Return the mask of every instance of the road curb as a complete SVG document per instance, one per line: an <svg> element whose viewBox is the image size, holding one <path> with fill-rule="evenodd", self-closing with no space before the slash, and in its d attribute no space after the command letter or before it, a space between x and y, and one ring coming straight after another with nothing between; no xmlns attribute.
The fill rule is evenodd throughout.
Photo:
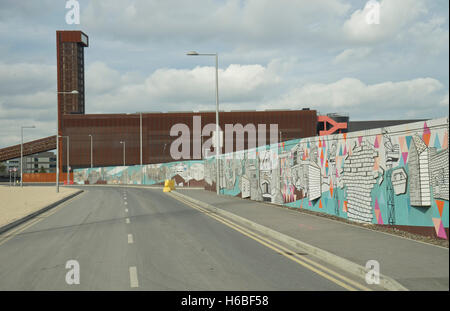
<svg viewBox="0 0 450 311"><path fill-rule="evenodd" d="M2 234L25 222L49 210L82 193L85 190L80 190L64 198L45 207L26 216L1 227L0 228L0 234Z"/></svg>
<svg viewBox="0 0 450 311"><path fill-rule="evenodd" d="M221 209L209 204L190 197L175 191L172 191L173 194L189 201L197 204L211 211L240 223L257 231L284 243L292 247L301 252L305 251L315 256L328 263L359 277L365 279L366 273L365 267L321 249L306 243L298 240L279 232L259 224L237 215ZM379 275L380 281L379 286L391 291L408 291L408 289L390 277L381 274Z"/></svg>

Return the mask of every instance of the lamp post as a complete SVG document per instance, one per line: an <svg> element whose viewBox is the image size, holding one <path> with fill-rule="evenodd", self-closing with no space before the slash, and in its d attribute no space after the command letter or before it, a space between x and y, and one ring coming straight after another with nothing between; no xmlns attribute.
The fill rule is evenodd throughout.
<svg viewBox="0 0 450 311"><path fill-rule="evenodd" d="M59 110L58 108L57 126L56 145L57 149L56 154L56 192L59 193L59 136ZM63 95L67 94L71 94L76 95L80 93L76 90L73 90L69 92L60 91L62 92L57 92L57 94L63 94Z"/></svg>
<svg viewBox="0 0 450 311"><path fill-rule="evenodd" d="M21 182L21 187L23 187L23 129L26 128L35 128L34 124L33 126L21 126L21 179L20 184Z"/></svg>
<svg viewBox="0 0 450 311"><path fill-rule="evenodd" d="M143 160L143 153L142 142L143 138L142 133L142 112L140 112L140 162L141 168L142 170Z"/></svg>
<svg viewBox="0 0 450 311"><path fill-rule="evenodd" d="M123 144L123 166L127 165L126 164L125 155L126 142L124 141L120 141L121 144Z"/></svg>
<svg viewBox="0 0 450 311"><path fill-rule="evenodd" d="M216 93L216 191L217 195L219 194L220 190L219 179L220 181L219 174L220 176L219 165L219 154L220 142L219 133L219 108L218 85L218 53L206 53L208 54L199 53L195 51L191 51L186 54L186 55L191 56L215 56L215 65L216 73L215 71Z"/></svg>
<svg viewBox="0 0 450 311"><path fill-rule="evenodd" d="M90 154L91 168L93 168L93 135L89 134L88 136L90 136Z"/></svg>
<svg viewBox="0 0 450 311"><path fill-rule="evenodd" d="M69 185L70 181L70 160L69 156L70 142L69 136L59 136L62 138L66 138L67 140L67 185Z"/></svg>

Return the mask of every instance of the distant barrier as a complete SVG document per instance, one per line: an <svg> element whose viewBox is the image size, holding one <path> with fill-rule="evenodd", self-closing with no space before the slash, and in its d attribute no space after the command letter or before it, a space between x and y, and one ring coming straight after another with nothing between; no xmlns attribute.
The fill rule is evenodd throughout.
<svg viewBox="0 0 450 311"><path fill-rule="evenodd" d="M56 173L24 173L23 176L23 182L39 183L52 182L56 183ZM67 173L60 173L59 178L59 182L62 183L67 183ZM70 173L69 178L69 182L73 183L73 173Z"/></svg>
<svg viewBox="0 0 450 311"><path fill-rule="evenodd" d="M172 179L174 184L173 186L180 187L204 187L204 166L203 161L194 160L190 161L182 161L158 164L127 166L101 167L97 168L74 169L74 183L79 184L129 184L160 185L164 185L165 180Z"/></svg>

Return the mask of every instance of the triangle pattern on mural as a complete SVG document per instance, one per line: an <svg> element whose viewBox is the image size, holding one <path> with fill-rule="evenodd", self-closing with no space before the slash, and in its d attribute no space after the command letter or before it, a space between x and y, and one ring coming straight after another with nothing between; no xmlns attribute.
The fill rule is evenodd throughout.
<svg viewBox="0 0 450 311"><path fill-rule="evenodd" d="M440 216L441 218L442 216L444 205L445 202L440 200L435 200Z"/></svg>
<svg viewBox="0 0 450 311"><path fill-rule="evenodd" d="M379 167L379 157L376 157L374 160L374 164L373 171L378 171Z"/></svg>
<svg viewBox="0 0 450 311"><path fill-rule="evenodd" d="M408 150L407 147L406 142L404 137L399 137L398 139L400 147L400 149L403 153L404 152Z"/></svg>
<svg viewBox="0 0 450 311"><path fill-rule="evenodd" d="M426 121L424 124L424 129L422 138L424 142L428 147L429 145L430 138L431 136L431 132L428 126L427 125Z"/></svg>
<svg viewBox="0 0 450 311"><path fill-rule="evenodd" d="M321 149L321 156L320 154L321 164L323 168L324 157L323 150L324 149Z"/></svg>
<svg viewBox="0 0 450 311"><path fill-rule="evenodd" d="M375 139L374 146L374 148L379 148L380 146L381 139L381 135L377 135Z"/></svg>
<svg viewBox="0 0 450 311"><path fill-rule="evenodd" d="M434 147L438 150L441 149L441 146L437 132L436 134L434 143Z"/></svg>
<svg viewBox="0 0 450 311"><path fill-rule="evenodd" d="M376 218L377 220L377 224L382 225L384 225L383 219L382 218L380 209L376 210L375 211Z"/></svg>
<svg viewBox="0 0 450 311"><path fill-rule="evenodd" d="M405 165L406 165L408 156L408 152L402 152L402 156L404 164Z"/></svg>
<svg viewBox="0 0 450 311"><path fill-rule="evenodd" d="M448 133L446 130L444 137L442 141L442 149L447 149L448 147Z"/></svg>
<svg viewBox="0 0 450 311"><path fill-rule="evenodd" d="M405 136L405 138L408 151L409 150L411 143L412 139L412 136L408 135L410 136Z"/></svg>
<svg viewBox="0 0 450 311"><path fill-rule="evenodd" d="M432 218L435 228L436 235L441 238L446 239L447 239L447 236L443 226L442 220L439 218Z"/></svg>
<svg viewBox="0 0 450 311"><path fill-rule="evenodd" d="M382 223L382 222L380 210L379 206L378 201L376 198L375 201L374 210L376 218L378 224L383 224ZM381 219L381 223L380 223L380 219Z"/></svg>

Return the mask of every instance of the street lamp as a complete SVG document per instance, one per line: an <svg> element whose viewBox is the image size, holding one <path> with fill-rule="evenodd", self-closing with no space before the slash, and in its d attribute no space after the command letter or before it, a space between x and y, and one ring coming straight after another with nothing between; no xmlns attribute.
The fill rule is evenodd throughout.
<svg viewBox="0 0 450 311"><path fill-rule="evenodd" d="M71 184L70 183L70 164L69 157L70 141L69 136L59 136L62 138L67 138L67 185Z"/></svg>
<svg viewBox="0 0 450 311"><path fill-rule="evenodd" d="M56 92L59 94L78 94L80 93L76 90L74 90L70 92Z"/></svg>
<svg viewBox="0 0 450 311"><path fill-rule="evenodd" d="M26 128L35 128L34 124L33 126L21 126L21 187L23 187L23 129Z"/></svg>
<svg viewBox="0 0 450 311"><path fill-rule="evenodd" d="M199 53L195 51L191 51L185 54L188 56L215 56L215 63L216 71L215 75L216 89L216 192L218 196L220 191L219 178L219 173L220 175L219 166L219 150L220 146L219 129L219 107L218 84L218 53L206 53L208 54Z"/></svg>
<svg viewBox="0 0 450 311"><path fill-rule="evenodd" d="M125 159L125 154L126 142L124 141L120 141L120 144L123 144L123 165L124 167L126 162Z"/></svg>
<svg viewBox="0 0 450 311"><path fill-rule="evenodd" d="M93 135L89 134L88 136L90 136L90 154L91 164L91 168L93 168Z"/></svg>
<svg viewBox="0 0 450 311"><path fill-rule="evenodd" d="M57 121L57 126L56 145L56 163L56 192L59 193L59 136L59 116L58 114ZM79 93L77 90L73 90L69 92L60 91L62 92L57 92L57 94L64 94L62 95L69 94L73 94L75 95ZM58 109L58 113L59 115L59 111ZM59 104L59 99L58 102Z"/></svg>

